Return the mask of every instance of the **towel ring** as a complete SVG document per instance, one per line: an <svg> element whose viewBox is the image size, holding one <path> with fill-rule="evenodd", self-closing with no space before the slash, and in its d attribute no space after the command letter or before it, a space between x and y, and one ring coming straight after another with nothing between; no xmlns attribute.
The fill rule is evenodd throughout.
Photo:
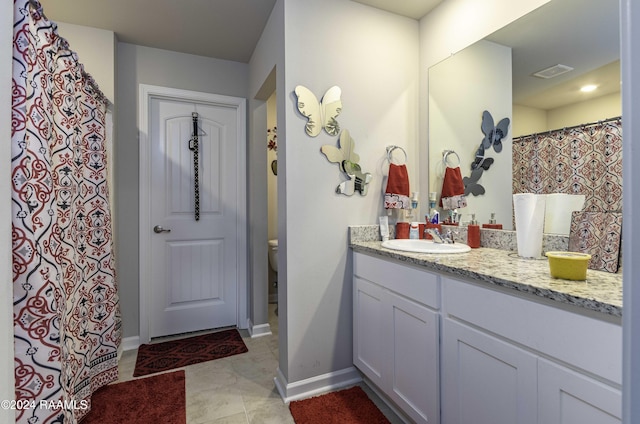
<svg viewBox="0 0 640 424"><path fill-rule="evenodd" d="M399 146L391 145L386 147L387 154L387 158L390 163L393 163L397 165L401 165L407 162L408 158L406 151L401 147ZM401 163L395 163L393 160L392 152L397 149L401 150L404 155L404 161Z"/></svg>
<svg viewBox="0 0 640 424"><path fill-rule="evenodd" d="M461 161L459 156L455 151L451 150L444 150L443 153L443 163L445 167L455 167L453 168L460 166ZM447 162L449 154L454 154L457 159L457 164L453 165L451 163L451 165Z"/></svg>

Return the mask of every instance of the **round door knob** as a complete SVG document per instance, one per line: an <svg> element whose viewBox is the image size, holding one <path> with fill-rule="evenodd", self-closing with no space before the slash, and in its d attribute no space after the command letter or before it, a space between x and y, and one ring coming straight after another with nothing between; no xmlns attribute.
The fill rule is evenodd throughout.
<svg viewBox="0 0 640 424"><path fill-rule="evenodd" d="M159 225L157 225L153 227L153 231L156 233L167 233L171 231L170 229L165 229L161 226Z"/></svg>

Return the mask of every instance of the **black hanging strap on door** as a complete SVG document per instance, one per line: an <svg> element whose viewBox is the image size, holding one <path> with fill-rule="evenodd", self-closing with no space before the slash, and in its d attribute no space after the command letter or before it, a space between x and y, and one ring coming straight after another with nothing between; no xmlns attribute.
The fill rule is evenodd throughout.
<svg viewBox="0 0 640 424"><path fill-rule="evenodd" d="M200 216L200 205L199 182L199 151L198 128L198 112L192 112L192 116L193 128L192 137L189 142L189 149L193 152L194 174L194 192L195 214L195 220L199 222Z"/></svg>

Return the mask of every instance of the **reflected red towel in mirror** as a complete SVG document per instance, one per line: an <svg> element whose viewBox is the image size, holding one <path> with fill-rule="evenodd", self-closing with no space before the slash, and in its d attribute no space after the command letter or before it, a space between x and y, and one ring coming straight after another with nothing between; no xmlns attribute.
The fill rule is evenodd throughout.
<svg viewBox="0 0 640 424"><path fill-rule="evenodd" d="M446 210L450 210L467 206L464 184L460 169L460 167L446 167L440 201L440 207Z"/></svg>

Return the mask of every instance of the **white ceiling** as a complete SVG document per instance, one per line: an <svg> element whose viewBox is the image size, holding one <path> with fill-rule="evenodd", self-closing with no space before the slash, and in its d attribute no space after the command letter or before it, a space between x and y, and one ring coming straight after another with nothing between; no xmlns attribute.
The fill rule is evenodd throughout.
<svg viewBox="0 0 640 424"><path fill-rule="evenodd" d="M145 46L247 63L251 56L272 10L276 0L81 0L40 0L46 16L51 20L115 31L119 41Z"/></svg>
<svg viewBox="0 0 640 424"><path fill-rule="evenodd" d="M606 0L554 0L486 38L492 41L512 48L513 72L513 102L517 104L546 110L620 91L619 6L618 1ZM439 4L441 0L353 0L399 14L418 19ZM536 78L531 74L557 64L563 64L575 68L572 72L547 80ZM599 86L598 90L590 94L580 93L579 88L586 84L595 84Z"/></svg>
<svg viewBox="0 0 640 424"><path fill-rule="evenodd" d="M353 1L364 4L404 16L419 20L444 0L353 0Z"/></svg>
<svg viewBox="0 0 640 424"><path fill-rule="evenodd" d="M602 87L592 97L619 90L619 23L618 2L610 0L553 0L544 6L494 34L487 39L513 48L514 84L514 103L547 109L585 99L585 94L577 94L576 87L579 83L593 80ZM263 30L276 0L40 0L46 14L51 20L111 30L116 33L119 41L146 46L247 63ZM444 0L352 0L371 6L416 19L421 18ZM550 80L541 80L531 76L534 72L559 63L573 67L574 71Z"/></svg>
<svg viewBox="0 0 640 424"><path fill-rule="evenodd" d="M491 41L512 47L513 77L513 103L544 109L550 109L595 97L613 93L620 91L619 5L617 1L605 0L552 0L552 1L488 37ZM557 64L562 64L575 68L571 72L546 80L531 76L536 72ZM595 84L599 86L598 90L589 94L581 93L578 88L586 84Z"/></svg>

